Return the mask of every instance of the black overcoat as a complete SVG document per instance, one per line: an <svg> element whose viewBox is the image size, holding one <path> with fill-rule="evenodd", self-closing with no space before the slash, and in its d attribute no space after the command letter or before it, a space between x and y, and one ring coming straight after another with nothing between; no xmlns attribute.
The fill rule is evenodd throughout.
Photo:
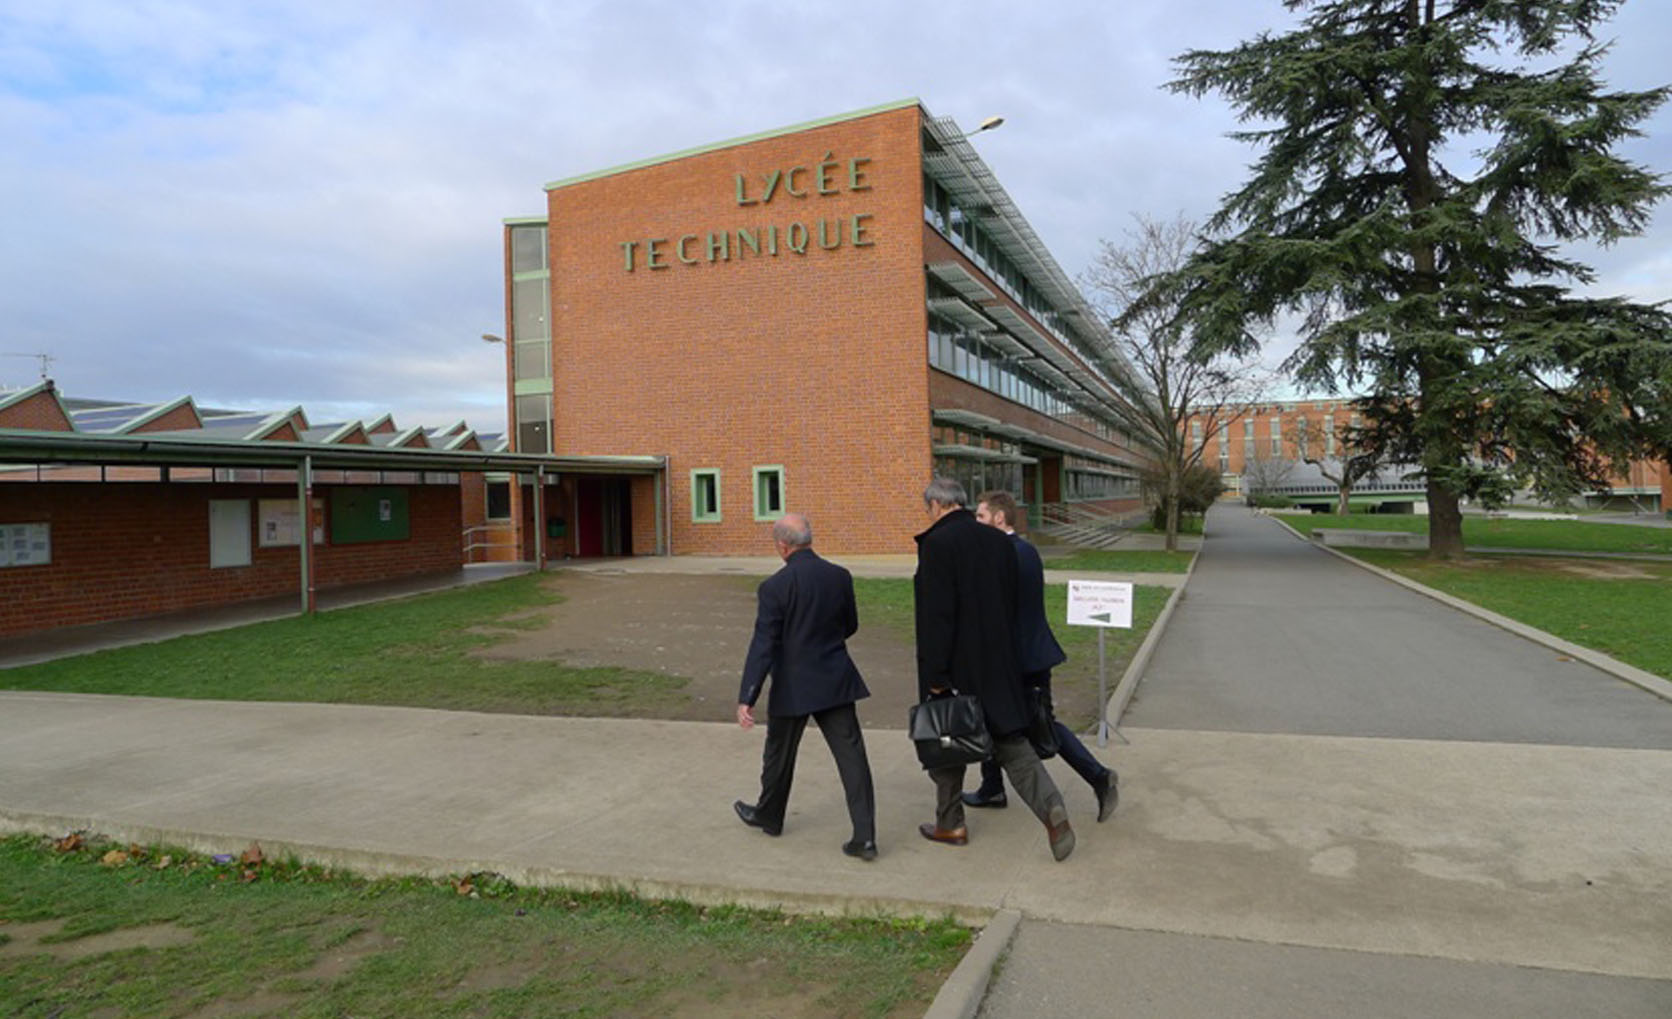
<svg viewBox="0 0 1672 1019"><path fill-rule="evenodd" d="M1027 728L1029 712L1021 684L1013 632L1017 603L1017 556L1007 535L977 521L969 511L960 509L945 514L918 537L918 567L914 579L916 634L920 699L927 699L933 689L951 688L978 696L993 735L1004 736Z"/></svg>
<svg viewBox="0 0 1672 1019"><path fill-rule="evenodd" d="M859 628L853 584L850 572L817 556L809 547L793 552L779 571L759 584L757 621L746 657L738 703L754 705L769 675L772 681L768 702L769 717L804 716L866 698L870 694L844 643Z"/></svg>

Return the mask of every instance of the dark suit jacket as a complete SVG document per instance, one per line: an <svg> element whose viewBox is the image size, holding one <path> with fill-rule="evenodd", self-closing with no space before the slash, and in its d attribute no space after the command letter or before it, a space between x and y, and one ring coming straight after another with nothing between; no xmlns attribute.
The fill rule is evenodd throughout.
<svg viewBox="0 0 1672 1019"><path fill-rule="evenodd" d="M919 697L926 700L932 689L949 687L979 697L991 732L1000 737L1025 729L1030 717L1020 681L1013 630L1017 614L1017 556L1005 533L979 522L965 509L945 514L918 537L918 567L914 580Z"/></svg>
<svg viewBox="0 0 1672 1019"><path fill-rule="evenodd" d="M1015 533L1011 537L1018 564L1018 611L1016 627L1018 665L1023 676L1040 673L1066 661L1067 657L1050 628L1044 606L1044 582L1042 561L1035 547Z"/></svg>
<svg viewBox="0 0 1672 1019"><path fill-rule="evenodd" d="M768 705L768 716L804 716L859 700L870 695L844 643L859 627L851 574L846 569L821 559L808 547L793 552L779 571L759 584L757 621L744 666L738 703L754 705L769 674L773 680Z"/></svg>

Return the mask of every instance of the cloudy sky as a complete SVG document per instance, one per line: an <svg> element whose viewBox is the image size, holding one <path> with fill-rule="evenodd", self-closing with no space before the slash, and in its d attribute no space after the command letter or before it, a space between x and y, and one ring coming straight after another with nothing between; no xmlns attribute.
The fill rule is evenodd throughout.
<svg viewBox="0 0 1672 1019"><path fill-rule="evenodd" d="M315 421L393 412L402 426L467 420L482 432L504 428L502 353L478 337L503 331L501 219L544 212L544 183L641 158L910 97L969 128L998 113L1007 123L977 139L980 151L1068 273L1079 273L1104 238L1119 239L1134 214L1206 216L1241 178L1251 152L1222 136L1234 125L1222 101L1165 94L1171 58L1189 48L1224 48L1287 19L1279 0L1102 0L849 3L630 0L454 1L0 0L0 352L52 355L51 374L67 394L155 401L190 393L202 404L262 408L304 405ZM1672 4L1631 0L1604 33L1618 42L1605 67L1612 87L1640 89L1664 83ZM1588 256L1603 274L1597 290L1652 301L1672 299L1672 202L1645 236ZM1672 113L1663 110L1625 154L1662 172L1672 169ZM35 359L0 356L0 384L14 388L38 381Z"/></svg>

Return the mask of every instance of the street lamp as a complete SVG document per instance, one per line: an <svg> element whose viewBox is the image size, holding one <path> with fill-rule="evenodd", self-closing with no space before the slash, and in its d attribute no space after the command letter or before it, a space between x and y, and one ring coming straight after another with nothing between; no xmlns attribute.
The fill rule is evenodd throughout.
<svg viewBox="0 0 1672 1019"><path fill-rule="evenodd" d="M504 338L493 334L481 334L481 338L484 342L504 344L506 342Z"/></svg>
<svg viewBox="0 0 1672 1019"><path fill-rule="evenodd" d="M971 135L996 128L1003 124L1005 117L994 115L983 120L976 130L968 133Z"/></svg>

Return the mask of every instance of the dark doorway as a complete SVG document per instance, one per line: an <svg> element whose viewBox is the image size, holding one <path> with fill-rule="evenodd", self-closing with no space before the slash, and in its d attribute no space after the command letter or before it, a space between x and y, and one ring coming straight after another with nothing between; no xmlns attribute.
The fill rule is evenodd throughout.
<svg viewBox="0 0 1672 1019"><path fill-rule="evenodd" d="M582 477L577 479L576 548L580 558L628 556L633 555L631 537L631 504L627 479L606 477Z"/></svg>

